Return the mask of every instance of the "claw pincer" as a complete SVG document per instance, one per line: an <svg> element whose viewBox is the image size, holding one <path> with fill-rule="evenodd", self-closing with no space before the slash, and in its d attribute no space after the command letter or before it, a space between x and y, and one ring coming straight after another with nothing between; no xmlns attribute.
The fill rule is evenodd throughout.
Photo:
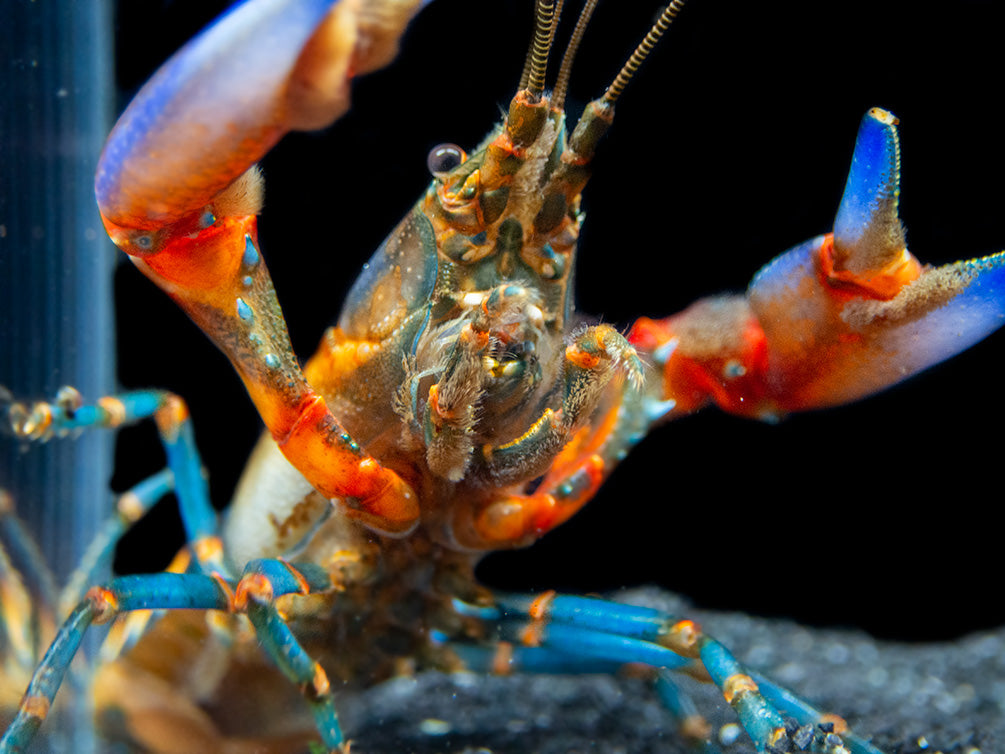
<svg viewBox="0 0 1005 754"><path fill-rule="evenodd" d="M965 350L1005 322L1005 253L934 267L923 266L908 250L898 211L900 188L900 155L895 116L876 107L863 117L845 190L831 234L814 238L777 257L756 274L745 296L726 296L702 300L678 315L658 321L643 318L636 323L630 338L635 345L652 351L663 372L663 397L677 401L677 412L693 411L711 401L732 413L772 420L790 412L847 403L878 391Z"/></svg>

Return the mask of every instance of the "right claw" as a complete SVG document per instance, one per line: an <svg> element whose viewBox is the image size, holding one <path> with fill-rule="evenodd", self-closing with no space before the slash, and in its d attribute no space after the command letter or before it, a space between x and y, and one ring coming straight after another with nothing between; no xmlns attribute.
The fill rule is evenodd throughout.
<svg viewBox="0 0 1005 754"><path fill-rule="evenodd" d="M728 412L772 421L789 412L843 404L882 390L966 349L1005 323L1005 252L931 269L922 265L906 248L905 236L898 214L900 159L895 116L875 107L862 121L845 192L831 233L805 242L772 260L754 277L745 296L725 296L703 300L677 315L658 321L641 318L629 338L663 368L662 400L673 399L678 414L694 411L712 400Z"/></svg>

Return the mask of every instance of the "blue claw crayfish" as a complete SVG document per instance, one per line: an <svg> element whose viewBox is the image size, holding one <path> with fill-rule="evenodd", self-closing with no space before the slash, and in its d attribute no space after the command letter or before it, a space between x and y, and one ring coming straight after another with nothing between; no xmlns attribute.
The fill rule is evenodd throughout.
<svg viewBox="0 0 1005 754"><path fill-rule="evenodd" d="M796 412L853 403L973 346L1005 317L1005 262L1000 254L952 262L979 250L956 240L940 264L928 264L925 250L904 230L928 221L900 195L912 156L901 136L921 116L900 108L874 58L893 68L893 53L875 39L856 35L844 8L816 33L787 44L751 29L772 26L773 13L793 25L798 7L732 7L719 39L704 39L710 0L665 6L632 56L620 52L622 18L607 28L558 26L558 9L538 1L530 49L501 124L479 143L467 124L447 135L465 147L428 136L455 107L468 121L468 91L480 91L500 64L491 49L510 36L507 8L478 11L480 33L440 40L424 52L426 62L372 74L354 93L355 112L330 129L341 155L323 163L302 153L332 146L290 133L329 127L349 111L350 81L391 64L412 15L429 30L456 13L416 0L251 0L237 5L175 55L141 88L112 131L96 171L97 208L110 238L226 355L267 429L255 446L233 439L224 396L189 397L184 377L98 399L66 390L52 402L26 403L0 394L10 432L25 442L155 419L168 462L122 496L118 527L100 545L107 556L131 524L169 491L177 498L187 544L164 572L120 577L78 593L68 618L55 604L10 611L10 634L31 632L42 615L63 623L44 658L21 659L19 670L32 679L1 742L0 751L21 751L42 724L78 644L90 626L112 623L104 654L115 658L93 672L99 711L112 736L154 751L317 747L347 753L350 735L337 714L342 686L365 685L424 667L482 672L614 672L641 663L667 706L667 721L702 746L711 733L674 679L680 672L715 683L758 749L878 754L868 732L850 728L739 662L697 623L654 610L553 592L529 596L481 586L473 570L486 552L527 548L598 496L616 520L585 557L602 579L636 559L682 575L726 573L759 599L791 600L791 590L768 587L746 565L770 560L769 571L783 580L798 564L822 562L824 584L881 548L867 523L881 494L904 508L903 486L924 462L903 455L929 418L906 426L845 428L769 461L754 451L764 430L714 418L694 448L657 449L647 462L607 480L651 430L714 405L729 413L774 423ZM223 516L217 516L202 469L235 449L252 453ZM696 295L776 252L751 250L773 242L790 248L755 273L744 294ZM427 188L410 207L400 192L414 143L434 145L425 163ZM353 285L343 281L359 245L378 248ZM213 383L192 355L169 356L197 385ZM377 141L355 118L371 118L406 133ZM606 92L585 103L579 80L608 82ZM938 414L966 401L960 394L925 401ZM844 145L847 182L832 173L836 144ZM293 325L313 318L318 350ZM201 413L220 433L202 441ZM764 239L770 227L809 227ZM145 312L139 338L149 340L152 318ZM856 405L852 425L873 411ZM489 561L503 585L503 559ZM724 63L720 46L731 46L734 58Z"/></svg>

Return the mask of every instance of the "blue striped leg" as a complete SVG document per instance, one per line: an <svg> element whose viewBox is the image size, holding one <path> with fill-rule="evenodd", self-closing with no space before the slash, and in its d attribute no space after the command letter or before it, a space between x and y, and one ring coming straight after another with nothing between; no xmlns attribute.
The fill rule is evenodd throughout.
<svg viewBox="0 0 1005 754"><path fill-rule="evenodd" d="M0 754L24 751L47 715L57 692L87 629L92 625L108 622L118 613L141 609L162 608L231 609L228 591L213 577L191 574L152 574L121 577L112 581L108 587L94 587L66 619L36 670L22 699L15 717L0 741Z"/></svg>
<svg viewBox="0 0 1005 754"><path fill-rule="evenodd" d="M85 592L96 580L98 574L107 572L116 547L121 537L163 497L174 489L173 475L169 469L164 469L140 482L124 493L117 500L115 513L105 521L83 555L79 564L60 593L59 600L59 615L66 615L72 607L82 599Z"/></svg>
<svg viewBox="0 0 1005 754"><path fill-rule="evenodd" d="M658 673L655 683L655 689L663 705L677 722L679 732L692 746L700 754L717 754L720 750L712 741L712 729L693 701L671 676L669 671L661 669Z"/></svg>
<svg viewBox="0 0 1005 754"><path fill-rule="evenodd" d="M34 441L44 442L53 437L62 437L84 429L99 428L115 428L150 418L154 418L167 458L167 464L172 473L187 541L204 573L218 573L231 577L232 571L224 561L220 540L217 534L217 517L210 501L187 407L180 397L161 390L139 390L101 398L92 404L84 403L75 389L64 386L51 403L42 401L31 404L13 401L6 392L0 394L0 428L27 442Z"/></svg>
<svg viewBox="0 0 1005 754"><path fill-rule="evenodd" d="M142 482L120 497L116 514L107 521L93 541L61 594L57 597L54 579L34 539L14 513L10 495L0 489L0 541L7 543L13 560L7 556L8 551L0 544L0 644L4 649L7 674L4 680L5 691L14 695L36 668L48 638L55 634L58 621L69 614L88 586L93 583L97 572L104 570L122 533L172 487L172 473L166 469ZM75 688L83 689L85 676L83 664L70 667Z"/></svg>
<svg viewBox="0 0 1005 754"><path fill-rule="evenodd" d="M45 718L86 630L92 625L107 623L119 614L143 610L192 609L247 613L262 646L286 676L301 687L312 709L323 744L331 751L346 754L348 750L338 719L325 673L305 652L275 608L275 599L286 594L308 594L331 589L331 581L322 569L310 565L300 569L278 560L260 560L249 563L240 581L235 584L218 576L170 573L127 576L114 579L108 586L92 588L63 624L35 672L21 701L16 716L0 741L0 754L11 754L25 750Z"/></svg>
<svg viewBox="0 0 1005 754"><path fill-rule="evenodd" d="M58 594L54 579L34 539L14 513L11 497L5 490L0 490L0 544L0 566L0 589L4 596L3 603L2 628L10 639L5 645L26 658L28 649L20 637L39 637L39 624L48 623L53 631L58 619L69 614L74 605L81 600L86 589L96 581L96 574L105 571L121 536L160 499L173 489L173 474L166 469L144 480L119 497L115 514L106 520L64 588ZM40 652L36 646L28 668L33 668ZM17 598L22 591L26 600Z"/></svg>
<svg viewBox="0 0 1005 754"><path fill-rule="evenodd" d="M823 713L773 682L746 669L717 641L706 634L693 621L679 620L656 609L625 605L597 599L547 594L540 596L498 595L494 609L456 604L459 612L488 621L503 639L577 656L618 663L643 663L658 668L691 674L716 683L759 751L794 750L837 752L842 745L855 754L882 754L877 748L849 731L841 718Z"/></svg>
<svg viewBox="0 0 1005 754"><path fill-rule="evenodd" d="M316 725L326 749L332 753L348 754L349 746L342 733L327 676L322 667L307 654L275 607L275 599L282 595L315 593L332 589L332 582L322 568L307 564L297 567L280 560L262 559L249 562L236 591L235 602L237 609L246 612L265 651L289 680L300 687L312 711Z"/></svg>

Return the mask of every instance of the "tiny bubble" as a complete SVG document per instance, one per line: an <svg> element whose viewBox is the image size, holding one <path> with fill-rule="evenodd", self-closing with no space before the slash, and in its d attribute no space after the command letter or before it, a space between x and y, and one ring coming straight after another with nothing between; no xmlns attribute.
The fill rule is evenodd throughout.
<svg viewBox="0 0 1005 754"><path fill-rule="evenodd" d="M725 746L732 745L740 736L742 731L739 725L734 723L729 723L722 726L719 731L718 736L720 743Z"/></svg>

